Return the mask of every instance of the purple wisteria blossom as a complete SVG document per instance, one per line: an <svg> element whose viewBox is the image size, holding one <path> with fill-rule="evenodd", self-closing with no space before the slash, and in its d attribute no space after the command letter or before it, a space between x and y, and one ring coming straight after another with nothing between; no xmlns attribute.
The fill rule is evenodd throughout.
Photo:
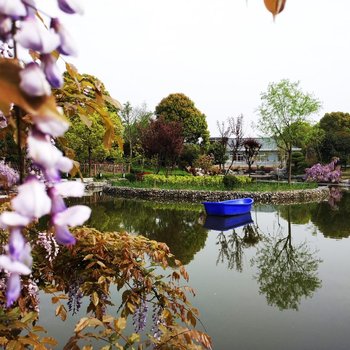
<svg viewBox="0 0 350 350"><path fill-rule="evenodd" d="M9 243L4 249L4 254L0 256L0 267L8 275L6 291L7 306L11 306L18 298L21 292L21 275L30 275L32 263L31 248L23 235L24 227L46 215L50 216L49 223L55 234L55 238L51 237L52 248L48 253L47 260L51 259L57 255L58 247L56 242L67 245L75 243L75 237L69 232L69 227L83 224L89 217L91 212L90 208L83 206L66 207L63 197L70 196L82 196L84 192L83 184L69 182L65 184L61 183L61 172L69 172L73 166L73 161L63 155L56 147L52 138L62 136L70 125L64 116L59 113L40 115L33 113L32 118L33 125L28 132L27 143L27 154L32 164L42 175L40 179L33 175L28 176L23 184L18 187L18 195L11 200L12 212L6 211L0 214L0 227L9 231ZM76 53L76 49L72 39L67 31L57 18L49 18L49 29L37 15L38 9L34 0L0 0L0 56L6 59L13 56L14 43L34 52L35 62L25 62L19 73L19 88L28 95L38 97L51 94L51 86L58 89L63 83L63 78L56 64L55 50L65 55L72 55ZM76 0L58 0L58 6L64 13L83 13L82 8ZM9 184L15 184L18 178L17 174L10 174L9 168L5 164L0 162L0 174L7 177ZM3 115L4 123L0 127L6 127L6 120ZM38 241L43 242L43 237L39 236ZM35 294L35 287L30 290Z"/></svg>
<svg viewBox="0 0 350 350"><path fill-rule="evenodd" d="M62 55L76 56L77 54L76 46L70 34L62 24L59 20L58 18L55 18L51 20L51 28L53 28L59 37L60 41L60 43L57 49Z"/></svg>
<svg viewBox="0 0 350 350"><path fill-rule="evenodd" d="M162 336L162 332L159 327L161 325L165 325L165 323L163 319L162 318L163 307L161 305L157 304L155 304L153 308L152 318L153 324L151 330L152 334L155 339L160 340L161 336Z"/></svg>
<svg viewBox="0 0 350 350"><path fill-rule="evenodd" d="M36 96L51 95L51 90L50 85L46 79L45 75L38 65L33 62L27 65L20 73L20 86L21 90L31 96Z"/></svg>
<svg viewBox="0 0 350 350"><path fill-rule="evenodd" d="M55 259L58 254L59 250L59 247L55 239L51 234L52 233L44 232L39 232L38 237L38 239L36 243L45 249L47 253L45 257L50 263Z"/></svg>
<svg viewBox="0 0 350 350"><path fill-rule="evenodd" d="M42 55L41 58L42 67L45 74L47 80L53 88L58 88L62 87L63 83L63 78L61 72L60 72L55 59L52 55L48 54L46 55Z"/></svg>
<svg viewBox="0 0 350 350"><path fill-rule="evenodd" d="M30 16L23 21L20 29L15 36L15 40L24 48L33 50L45 54L51 53L53 51L60 45L60 38L58 34L52 29L48 30L34 17Z"/></svg>
<svg viewBox="0 0 350 350"><path fill-rule="evenodd" d="M4 15L12 17L13 19L17 19L18 17L22 17L27 15L27 10L25 6L21 0L0 0L0 13Z"/></svg>
<svg viewBox="0 0 350 350"><path fill-rule="evenodd" d="M5 163L4 161L0 161L0 175L1 175L7 179L7 182L8 186L12 186L16 184L19 180L19 176L18 172L6 164Z"/></svg>
<svg viewBox="0 0 350 350"><path fill-rule="evenodd" d="M61 10L66 13L70 14L74 14L76 13L82 15L84 11L83 8L80 3L76 0L58 0L58 5Z"/></svg>
<svg viewBox="0 0 350 350"><path fill-rule="evenodd" d="M69 284L68 296L68 300L67 305L70 312L72 312L72 316L78 313L80 309L82 302L83 294L80 288L81 283L82 281L78 278Z"/></svg>
<svg viewBox="0 0 350 350"><path fill-rule="evenodd" d="M142 332L145 329L147 321L147 317L148 307L147 302L145 298L142 298L140 304L133 315L133 323L135 330L136 333Z"/></svg>

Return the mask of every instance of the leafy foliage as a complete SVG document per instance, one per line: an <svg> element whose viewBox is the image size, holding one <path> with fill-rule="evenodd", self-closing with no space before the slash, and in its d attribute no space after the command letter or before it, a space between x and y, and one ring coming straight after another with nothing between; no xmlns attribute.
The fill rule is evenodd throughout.
<svg viewBox="0 0 350 350"><path fill-rule="evenodd" d="M162 166L169 167L174 166L182 151L183 145L182 127L181 123L173 121L168 122L162 116L156 120L151 120L149 125L142 130L141 136L141 143L145 153L150 158L156 156L158 164L158 172L161 165Z"/></svg>
<svg viewBox="0 0 350 350"><path fill-rule="evenodd" d="M238 186L252 182L252 178L246 176L238 175L225 175L223 178L223 183L225 187L226 188L230 190L231 190Z"/></svg>
<svg viewBox="0 0 350 350"><path fill-rule="evenodd" d="M205 155L201 155L196 161L194 165L197 168L199 168L203 170L205 174L208 174L213 165L213 156L211 155L207 155L203 154Z"/></svg>
<svg viewBox="0 0 350 350"><path fill-rule="evenodd" d="M307 116L318 111L321 105L321 103L309 93L304 93L299 87L299 82L294 82L284 79L277 83L270 83L266 92L261 93L261 98L262 102L258 109L260 116L258 127L262 132L275 138L278 145L287 155L288 173L288 182L291 183L291 161L292 147L298 142L298 137L291 125L305 121Z"/></svg>
<svg viewBox="0 0 350 350"><path fill-rule="evenodd" d="M81 120L89 129L92 126L91 115L95 114L99 116L103 122L105 130L103 141L103 145L107 148L111 147L116 140L121 150L123 144L121 123L115 124L116 118L112 119L110 114L114 112L116 116L121 107L120 103L111 97L105 88L102 82L92 75L78 73L77 69L73 65L66 64L66 71L64 75L64 85L62 89L52 91L58 103L63 108L66 115L70 117L74 117L79 116Z"/></svg>
<svg viewBox="0 0 350 350"><path fill-rule="evenodd" d="M143 152L138 148L140 148L140 144L139 140L141 135L140 134L145 127L149 124L152 114L147 108L146 103L140 106L132 107L129 101L123 105L123 108L120 113L122 120L124 128L124 139L125 143L124 148L124 153L127 158L128 168L128 172L130 172L131 165L134 159L138 154Z"/></svg>
<svg viewBox="0 0 350 350"><path fill-rule="evenodd" d="M83 163L87 162L91 163L91 161L102 162L106 160L106 158L111 159L120 159L122 155L122 151L117 144L112 143L112 147L108 149L105 148L103 144L105 129L101 119L97 114L92 114L87 117L90 125L89 127L84 123L81 120L78 116L71 117L72 125L65 135L65 146L73 150L75 154L75 160ZM121 128L120 119L114 114L110 114L109 118L112 120L117 134Z"/></svg>
<svg viewBox="0 0 350 350"><path fill-rule="evenodd" d="M77 292L81 293L81 297L89 298L86 314L76 325L74 331L65 348L70 349L78 349L89 344L109 344L110 349L127 349L138 344L146 349L150 347L162 349L169 346L175 349L185 347L189 349L210 348L211 342L207 335L194 329L197 323L198 311L192 307L186 294L191 292L191 288L179 286L181 279L188 280L188 275L181 263L175 259L166 245L140 236L135 237L124 233L101 233L95 229L81 228L74 231L79 242L71 249L62 249L52 263L47 262L45 249L39 245L33 245L36 265L32 275L39 288L52 295L52 303L57 305L56 315L65 321L69 315L64 302L74 296L70 292L79 278ZM43 327L35 326L38 316L36 312L30 310L36 302L24 289L18 303L20 307L6 312L7 327L0 326L2 344L17 346L21 350L20 344L31 344L36 349L48 349L45 344L53 345L57 342L51 337L40 338L34 332L46 331ZM149 333L146 340L142 340L138 334L130 332L126 327L140 308L143 300L150 306L154 305L159 329L156 337ZM113 304L110 298L110 292L113 286L122 292L122 299L118 315L110 315L106 313L107 307ZM154 271L154 266L161 266L169 275L165 278ZM29 233L35 240L36 231L32 229ZM0 301L4 300L3 290L0 289ZM19 335L23 330L29 333ZM168 268L171 261L173 268Z"/></svg>
<svg viewBox="0 0 350 350"><path fill-rule="evenodd" d="M175 176L155 175L151 174L149 175L145 175L144 182L155 185L167 184L172 185L191 185L189 184L198 185L204 185L202 186L211 185L217 185L222 183L222 177L216 176Z"/></svg>
<svg viewBox="0 0 350 350"><path fill-rule="evenodd" d="M321 119L319 124L325 135L320 149L323 161L330 161L332 157L336 156L340 158L342 162L346 163L349 161L350 145L350 114L341 112L333 112L331 113L326 113Z"/></svg>
<svg viewBox="0 0 350 350"><path fill-rule="evenodd" d="M181 122L183 129L183 135L185 142L189 143L198 144L201 137L203 144L207 144L209 140L209 133L205 115L196 108L194 102L185 95L181 93L174 93L176 94L171 94L165 98L156 106L155 113L158 118L162 116L167 121Z"/></svg>
<svg viewBox="0 0 350 350"><path fill-rule="evenodd" d="M259 143L256 139L250 138L246 138L243 142L244 151L243 156L245 160L248 165L248 169L249 175L251 172L251 168L253 163L254 163L262 145L263 144Z"/></svg>

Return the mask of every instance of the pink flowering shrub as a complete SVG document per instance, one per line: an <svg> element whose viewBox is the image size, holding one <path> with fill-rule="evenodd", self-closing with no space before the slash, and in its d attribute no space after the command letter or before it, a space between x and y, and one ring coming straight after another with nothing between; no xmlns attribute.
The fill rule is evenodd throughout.
<svg viewBox="0 0 350 350"><path fill-rule="evenodd" d="M306 181L313 182L339 183L338 182L340 181L341 177L341 172L336 165L337 163L337 159L333 160L333 161L326 165L322 165L319 163L316 164L311 167L306 169Z"/></svg>

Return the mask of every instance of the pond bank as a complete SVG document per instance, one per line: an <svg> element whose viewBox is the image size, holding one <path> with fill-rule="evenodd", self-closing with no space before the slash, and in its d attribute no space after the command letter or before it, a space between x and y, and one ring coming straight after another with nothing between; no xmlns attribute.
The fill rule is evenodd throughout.
<svg viewBox="0 0 350 350"><path fill-rule="evenodd" d="M327 199L329 195L329 191L328 187L321 187L314 189L298 190L274 192L259 192L227 191L213 191L191 190L175 190L153 189L147 189L123 187L108 186L103 189L104 193L115 196L119 196L127 198L162 199L172 199L190 201L217 201L224 200L247 197L253 198L255 202L260 203L283 204L297 202L305 202L318 201Z"/></svg>

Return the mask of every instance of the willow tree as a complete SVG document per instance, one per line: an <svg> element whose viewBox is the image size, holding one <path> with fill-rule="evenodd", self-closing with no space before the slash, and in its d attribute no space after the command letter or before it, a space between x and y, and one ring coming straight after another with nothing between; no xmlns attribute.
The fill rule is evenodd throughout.
<svg viewBox="0 0 350 350"><path fill-rule="evenodd" d="M292 148L298 141L298 136L294 131L293 124L307 121L307 117L314 113L318 112L321 106L321 102L311 94L303 92L299 86L299 82L292 82L286 78L277 83L270 83L266 92L261 93L261 104L258 108L258 112L260 116L258 124L258 128L267 135L271 136L275 139L278 146L287 155L288 179L289 184L291 181L291 164Z"/></svg>

